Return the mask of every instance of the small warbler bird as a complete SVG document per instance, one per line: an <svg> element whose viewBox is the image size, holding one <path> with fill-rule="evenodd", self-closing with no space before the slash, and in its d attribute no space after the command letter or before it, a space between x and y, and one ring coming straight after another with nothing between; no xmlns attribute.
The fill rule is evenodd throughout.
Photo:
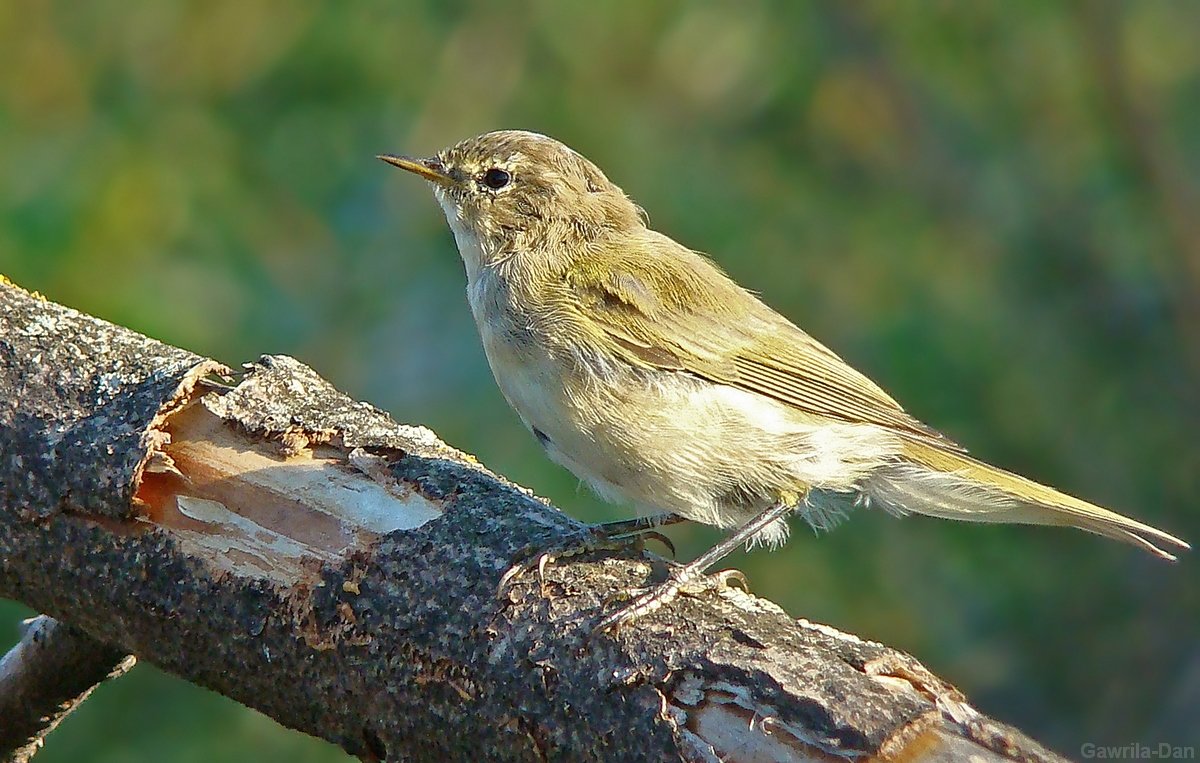
<svg viewBox="0 0 1200 763"><path fill-rule="evenodd" d="M960 520L1072 526L1134 545L1167 560L1176 558L1161 546L1189 547L1184 541L1156 528L974 459L948 438L909 415L884 390L728 277L712 261L648 227L643 211L593 163L555 139L525 131L496 131L469 139L425 159L386 155L378 158L428 180L451 228L466 269L468 299L491 369L504 396L549 455L609 500L630 500L645 512L667 512L649 520L610 524L623 531L687 519L734 530L723 542L602 625L628 621L668 599L741 543L775 546L787 539L786 516L797 511L816 528L828 528L852 505L876 505L898 515L913 513Z"/></svg>

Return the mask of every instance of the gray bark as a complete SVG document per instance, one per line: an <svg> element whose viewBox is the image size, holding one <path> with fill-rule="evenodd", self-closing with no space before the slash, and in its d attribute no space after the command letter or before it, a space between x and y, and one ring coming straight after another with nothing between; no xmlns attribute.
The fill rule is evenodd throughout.
<svg viewBox="0 0 1200 763"><path fill-rule="evenodd" d="M26 622L21 640L0 661L0 749L6 756L5 760L20 763L29 760L40 748L46 735L83 701L100 682L124 674L133 666L135 659L121 650L98 642L78 629L43 615Z"/></svg>
<svg viewBox="0 0 1200 763"><path fill-rule="evenodd" d="M662 573L665 562L640 550L583 554L548 565L544 582L529 573L501 592L498 580L523 550L564 540L583 526L420 429L397 424L379 409L349 399L290 357L263 357L229 387L204 381L220 365L0 284L0 595L21 601L107 643L367 759L458 760L822 760L894 755L909 760L1061 760L1027 737L974 711L960 693L902 652L787 615L773 604L739 591L685 596L613 635L589 633L612 596Z"/></svg>

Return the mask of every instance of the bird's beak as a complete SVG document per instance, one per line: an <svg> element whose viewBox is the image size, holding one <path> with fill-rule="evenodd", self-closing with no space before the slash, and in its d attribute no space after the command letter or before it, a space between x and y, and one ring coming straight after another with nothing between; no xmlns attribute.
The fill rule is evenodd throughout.
<svg viewBox="0 0 1200 763"><path fill-rule="evenodd" d="M392 165L416 174L426 179L446 186L452 182L452 178L446 173L445 168L439 160L435 158L420 159L394 155L378 155L377 158Z"/></svg>

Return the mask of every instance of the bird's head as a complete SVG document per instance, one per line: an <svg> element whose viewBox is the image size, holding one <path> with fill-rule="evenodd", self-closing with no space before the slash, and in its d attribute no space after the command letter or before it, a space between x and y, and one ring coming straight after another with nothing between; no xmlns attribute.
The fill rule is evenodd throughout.
<svg viewBox="0 0 1200 763"><path fill-rule="evenodd" d="M428 180L454 232L464 260L469 257L467 249L477 246L483 265L500 258L539 256L559 247L586 246L614 233L643 225L641 210L588 159L552 138L532 132L507 130L486 133L463 141L426 159L382 154L381 160Z"/></svg>

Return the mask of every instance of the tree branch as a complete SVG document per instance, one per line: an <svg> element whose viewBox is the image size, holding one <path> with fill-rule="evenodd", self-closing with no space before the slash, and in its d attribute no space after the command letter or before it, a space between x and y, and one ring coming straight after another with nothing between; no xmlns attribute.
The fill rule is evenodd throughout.
<svg viewBox="0 0 1200 763"><path fill-rule="evenodd" d="M0 595L18 599L126 652L259 710L285 725L328 740L364 759L465 760L848 760L871 756L912 760L1060 760L1021 734L980 714L954 689L906 655L817 624L794 620L773 604L736 590L682 598L613 635L588 635L611 596L663 573L665 562L641 551L581 555L521 578L498 595L498 580L525 548L549 545L580 531L581 525L421 430L397 424L376 408L347 398L290 357L263 357L233 387L205 379L226 370L211 362L0 283Z"/></svg>
<svg viewBox="0 0 1200 763"><path fill-rule="evenodd" d="M0 661L0 752L12 763L28 761L42 745L45 736L82 702L101 681L122 675L134 665L136 659L120 650L98 642L78 629L41 615L26 622L22 638Z"/></svg>

